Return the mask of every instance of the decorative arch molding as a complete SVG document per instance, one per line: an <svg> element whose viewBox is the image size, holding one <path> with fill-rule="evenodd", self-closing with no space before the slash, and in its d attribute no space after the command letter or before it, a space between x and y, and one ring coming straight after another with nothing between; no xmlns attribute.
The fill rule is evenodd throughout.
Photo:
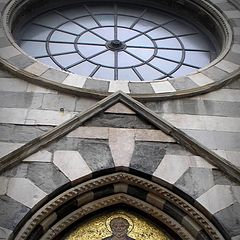
<svg viewBox="0 0 240 240"><path fill-rule="evenodd" d="M121 172L117 172L79 183L75 186L63 192L51 200L47 202L21 223L22 228L12 236L12 239L22 240L27 239L54 239L63 231L88 215L111 206L115 206L119 204L123 204L141 211L159 221L182 239L208 239L221 240L225 239L211 221L201 211L185 200L168 189L159 184L128 173Z"/></svg>

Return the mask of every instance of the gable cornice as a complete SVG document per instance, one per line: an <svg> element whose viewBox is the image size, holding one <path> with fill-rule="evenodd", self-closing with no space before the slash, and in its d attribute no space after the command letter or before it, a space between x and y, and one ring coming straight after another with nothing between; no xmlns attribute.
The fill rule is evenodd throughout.
<svg viewBox="0 0 240 240"><path fill-rule="evenodd" d="M124 93L119 91L98 102L89 109L77 115L43 135L34 139L21 147L0 159L0 173L5 171L9 168L14 166L19 163L24 159L36 152L53 141L59 139L83 124L85 122L99 113L104 111L115 104L119 102L123 103L137 114L152 124L158 129L171 136L180 144L187 148L192 153L200 156L216 167L230 177L240 182L240 170L235 166L206 147L182 131L163 119L152 111L150 110L141 103Z"/></svg>

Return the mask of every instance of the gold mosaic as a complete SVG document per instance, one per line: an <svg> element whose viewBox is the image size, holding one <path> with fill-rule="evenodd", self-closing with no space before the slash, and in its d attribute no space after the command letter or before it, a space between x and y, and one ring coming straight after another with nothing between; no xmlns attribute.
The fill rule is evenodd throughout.
<svg viewBox="0 0 240 240"><path fill-rule="evenodd" d="M170 238L154 225L143 218L137 215L123 211L114 212L100 216L94 219L88 221L83 224L71 233L64 239L68 240L170 240Z"/></svg>

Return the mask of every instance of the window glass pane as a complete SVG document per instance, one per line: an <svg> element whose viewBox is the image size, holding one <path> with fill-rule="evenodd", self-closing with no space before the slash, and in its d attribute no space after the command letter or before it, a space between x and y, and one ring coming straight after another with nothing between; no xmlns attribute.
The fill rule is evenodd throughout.
<svg viewBox="0 0 240 240"><path fill-rule="evenodd" d="M86 28L93 28L98 26L97 24L91 16L86 16L88 17L81 17L77 19L73 20Z"/></svg>
<svg viewBox="0 0 240 240"><path fill-rule="evenodd" d="M53 41L69 42L74 43L74 41L76 38L76 36L70 34L57 31L55 31L52 35L50 40Z"/></svg>
<svg viewBox="0 0 240 240"><path fill-rule="evenodd" d="M143 63L142 62L130 55L124 52L119 52L118 55L119 55L118 62L119 67L129 67L139 64Z"/></svg>
<svg viewBox="0 0 240 240"><path fill-rule="evenodd" d="M72 33L79 34L84 31L84 29L78 25L76 24L78 23L72 22L68 22L64 24L59 27L58 29L67 31Z"/></svg>
<svg viewBox="0 0 240 240"><path fill-rule="evenodd" d="M150 49L138 48L129 48L131 47L127 48L127 51L135 55L140 58L144 61L146 61L150 59L153 55L154 53L154 49Z"/></svg>
<svg viewBox="0 0 240 240"><path fill-rule="evenodd" d="M93 33L89 32L87 32L82 35L80 37L78 41L78 43L90 43L101 44L105 44L105 41Z"/></svg>
<svg viewBox="0 0 240 240"><path fill-rule="evenodd" d="M103 4L87 4L88 7L90 11L94 14L98 14L107 13L111 14L114 13L114 4L107 4L109 5Z"/></svg>
<svg viewBox="0 0 240 240"><path fill-rule="evenodd" d="M210 62L210 58L209 53L203 52L198 52L186 51L185 56L185 58L184 63L185 63L200 67L206 65Z"/></svg>
<svg viewBox="0 0 240 240"><path fill-rule="evenodd" d="M114 38L114 28L112 27L101 27L103 28L93 29L92 31L101 36L107 40L113 40Z"/></svg>
<svg viewBox="0 0 240 240"><path fill-rule="evenodd" d="M148 47L152 47L154 46L151 40L145 36L141 35L142 36L139 36L135 38L134 39L127 42L127 46L139 46Z"/></svg>
<svg viewBox="0 0 240 240"><path fill-rule="evenodd" d="M156 67L160 69L164 72L168 74L176 68L179 64L164 60L156 58L154 59L150 62L150 63Z"/></svg>
<svg viewBox="0 0 240 240"><path fill-rule="evenodd" d="M68 20L63 17L53 12L49 12L51 13L42 14L44 15L38 17L34 22L39 24L51 27L56 27L65 22L68 22L66 21Z"/></svg>
<svg viewBox="0 0 240 240"><path fill-rule="evenodd" d="M59 66L54 63L50 57L46 57L44 58L39 58L38 61L40 61L40 62L50 66L56 69L61 69Z"/></svg>
<svg viewBox="0 0 240 240"><path fill-rule="evenodd" d="M109 68L101 67L94 75L94 77L99 78L105 79L106 78L112 80L114 79L114 70Z"/></svg>
<svg viewBox="0 0 240 240"><path fill-rule="evenodd" d="M164 58L170 59L176 61L181 61L182 57L182 51L172 50L166 50L158 49L157 57L158 56Z"/></svg>
<svg viewBox="0 0 240 240"><path fill-rule="evenodd" d="M171 37L173 36L173 34L161 27L158 28L147 33L147 35L148 35L154 39L160 38Z"/></svg>
<svg viewBox="0 0 240 240"><path fill-rule="evenodd" d="M127 16L118 16L118 26L122 26L127 27L129 28L134 22L136 19L135 17Z"/></svg>
<svg viewBox="0 0 240 240"><path fill-rule="evenodd" d="M119 69L118 72L118 76L119 80L127 80L134 81L138 81L140 80L135 73L131 68L127 68L129 69Z"/></svg>
<svg viewBox="0 0 240 240"><path fill-rule="evenodd" d="M197 30L193 27L187 24L184 24L176 19L176 20L172 22L165 25L163 26L168 29L174 33L179 35L182 34L195 33L196 31Z"/></svg>
<svg viewBox="0 0 240 240"><path fill-rule="evenodd" d="M139 30L143 32L151 29L157 26L155 23L152 23L148 21L143 20L139 20L135 26L134 25L134 29L135 29Z"/></svg>
<svg viewBox="0 0 240 240"><path fill-rule="evenodd" d="M144 79L149 80L153 79L157 79L164 76L163 74L150 66L149 66L145 64L146 65L141 66L136 68L143 78Z"/></svg>
<svg viewBox="0 0 240 240"><path fill-rule="evenodd" d="M132 16L139 17L143 11L145 9L141 7L139 7L136 5L133 6L135 7L129 6L123 6L119 5L118 8L118 13L121 14Z"/></svg>
<svg viewBox="0 0 240 240"><path fill-rule="evenodd" d="M76 48L75 50L74 45L70 44L66 44L54 43L49 43L49 47L51 54L62 53L76 51Z"/></svg>
<svg viewBox="0 0 240 240"><path fill-rule="evenodd" d="M23 33L22 31L22 35L21 38L24 39L30 39L41 40L45 40L51 31L51 29L35 25L31 24L30 24L27 29L24 29Z"/></svg>
<svg viewBox="0 0 240 240"><path fill-rule="evenodd" d="M108 51L100 55L98 55L98 56L91 59L93 61L98 64L105 65L109 67L114 67L114 52L110 51Z"/></svg>
<svg viewBox="0 0 240 240"><path fill-rule="evenodd" d="M161 40L157 40L156 42L157 46L161 48L161 47L166 48L182 48L178 40L174 38L170 38L170 39Z"/></svg>
<svg viewBox="0 0 240 240"><path fill-rule="evenodd" d="M197 70L196 68L192 68L187 66L182 65L179 70L172 74L173 77L180 77L184 76L189 73L191 72L192 73L197 71Z"/></svg>
<svg viewBox="0 0 240 240"><path fill-rule="evenodd" d="M173 19L173 17L166 15L168 14L163 13L159 14L159 11L152 8L149 8L145 13L143 16L143 18L147 20L152 21L158 24L162 24L167 22Z"/></svg>
<svg viewBox="0 0 240 240"><path fill-rule="evenodd" d="M97 15L96 18L100 23L102 26L110 26L108 25L113 26L114 24L114 16L112 15Z"/></svg>
<svg viewBox="0 0 240 240"><path fill-rule="evenodd" d="M79 48L80 53L84 55L84 57L89 57L99 53L106 49L105 47L97 46L93 46L89 47L88 45L78 45L78 50Z"/></svg>
<svg viewBox="0 0 240 240"><path fill-rule="evenodd" d="M40 56L47 55L46 46L45 48L45 43L41 42L33 42L29 41L25 41L21 43L21 48L27 53L34 57Z"/></svg>
<svg viewBox="0 0 240 240"><path fill-rule="evenodd" d="M208 50L209 48L209 43L210 42L206 41L206 38L202 36L197 35L193 35L193 36L180 37L180 38L183 43L185 47L185 48L196 49Z"/></svg>
<svg viewBox="0 0 240 240"><path fill-rule="evenodd" d="M81 16L88 15L87 11L82 7L76 7L72 8L67 8L59 10L60 13L68 18L72 19L77 18L79 18Z"/></svg>
<svg viewBox="0 0 240 240"><path fill-rule="evenodd" d="M44 57L43 61L52 66L56 67L56 64L63 68L76 64L70 70L81 75L92 75L97 68L96 76L104 77L114 79L114 67L118 66L119 71L118 75L120 79L141 80L137 74L141 75L143 79L148 80L163 78L164 73L167 73L165 77L180 64L181 68L177 70L174 76L182 76L188 74L197 69L206 65L217 56L216 51L211 39L195 26L180 17L174 16L156 8L122 3L85 1L85 3L80 3L67 7L51 10L32 19L20 30L16 33L17 41L26 53L31 55L37 58ZM49 55L53 57L53 61L46 57ZM82 59L83 63L79 64ZM47 50L49 45L49 53Z"/></svg>
<svg viewBox="0 0 240 240"><path fill-rule="evenodd" d="M96 65L89 62L84 62L80 64L77 64L79 65L73 67L69 69L70 71L76 73L80 75L87 76L89 76L96 67Z"/></svg>
<svg viewBox="0 0 240 240"><path fill-rule="evenodd" d="M82 60L82 59L79 54L75 53L73 54L69 54L57 56L54 56L54 59L64 67L66 67L81 60Z"/></svg>
<svg viewBox="0 0 240 240"><path fill-rule="evenodd" d="M118 38L120 41L124 41L138 35L139 33L139 32L125 28L120 27L119 29L118 27Z"/></svg>

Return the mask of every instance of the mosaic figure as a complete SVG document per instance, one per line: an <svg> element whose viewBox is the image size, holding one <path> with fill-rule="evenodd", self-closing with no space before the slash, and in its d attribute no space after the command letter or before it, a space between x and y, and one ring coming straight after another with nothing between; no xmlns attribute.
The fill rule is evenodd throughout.
<svg viewBox="0 0 240 240"><path fill-rule="evenodd" d="M115 217L117 218L113 218L110 222L110 226L112 233L113 234L109 237L102 239L105 240L136 240L128 236L128 230L130 225L127 219L126 219L122 217Z"/></svg>

